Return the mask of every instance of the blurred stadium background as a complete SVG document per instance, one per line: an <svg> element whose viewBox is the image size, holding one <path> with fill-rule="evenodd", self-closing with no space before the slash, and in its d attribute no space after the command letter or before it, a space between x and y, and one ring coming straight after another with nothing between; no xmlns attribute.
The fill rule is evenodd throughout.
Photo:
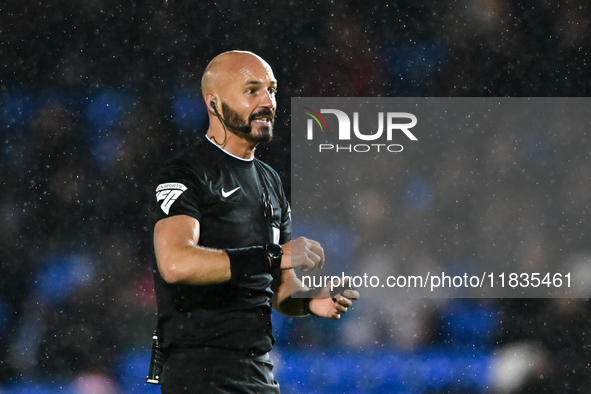
<svg viewBox="0 0 591 394"><path fill-rule="evenodd" d="M279 171L290 193L290 97L303 96L590 96L591 72L589 65L591 11L587 1L459 0L450 2L380 1L190 1L54 0L0 3L0 130L1 142L0 333L0 393L77 393L90 394L156 393L159 389L144 384L156 311L152 281L152 254L146 219L147 190L157 165L191 141L202 137L208 125L197 85L205 65L214 55L229 49L251 50L270 62L279 81L279 106L275 142L259 149L260 157ZM364 300L340 322L274 317L276 372L285 394L322 393L591 393L590 347L591 310L587 299L525 299L459 300ZM570 259L589 267L590 258L588 209L591 169L586 132L549 138L546 130L533 129L507 133L502 140L468 138L429 158L429 166L462 176L435 180L426 172L401 181L391 198L400 202L401 230L419 214L423 221L445 225L449 216L462 217L450 239L450 248L431 257L463 259L476 247L509 260ZM491 201L490 189L470 190L471 205L452 205L454 194L469 189L470 180L457 166L457 158L492 166L500 175ZM461 237L480 227L497 233L518 216L528 237L515 241L514 234L506 234L506 245L467 245ZM356 218L341 218L341 232L349 241L348 257L362 255L363 239L355 235ZM411 255L422 247L416 233L400 233L401 254ZM516 196L523 202L534 196L545 199L524 212L507 198ZM363 197L368 206L381 196L370 189ZM525 167L534 175L525 182L519 175ZM558 250L546 245L560 234Z"/></svg>

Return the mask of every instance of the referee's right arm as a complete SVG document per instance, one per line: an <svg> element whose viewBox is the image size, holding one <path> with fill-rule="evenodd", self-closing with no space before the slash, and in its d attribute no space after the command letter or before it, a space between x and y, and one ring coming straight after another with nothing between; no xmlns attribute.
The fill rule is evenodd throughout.
<svg viewBox="0 0 591 394"><path fill-rule="evenodd" d="M157 264L160 274L167 283L173 283L195 285L203 285L219 283L229 281L231 277L231 266L229 256L225 251L205 248L199 245L200 225L198 219L185 215L176 215L159 220L154 226L154 245Z"/></svg>
<svg viewBox="0 0 591 394"><path fill-rule="evenodd" d="M168 284L207 285L230 281L239 282L245 280L252 276L271 271L271 261L266 246L253 246L241 248L223 250L206 248L198 244L200 232L200 225L198 220L190 216L181 214L162 219L155 224L154 233L154 245L157 264L160 275Z"/></svg>
<svg viewBox="0 0 591 394"><path fill-rule="evenodd" d="M271 261L265 246L255 246L243 248L222 250L206 248L198 244L200 232L200 223L196 218L186 215L175 215L159 220L154 226L154 242L155 254L159 273L166 282L171 284L206 285L226 282L230 280L239 281L243 280L250 276L266 272L271 272ZM321 245L315 241L301 237L296 240L283 245L285 253L281 263L281 269L289 269L299 267L309 270L322 266L324 262L324 255ZM292 243L296 252L292 256Z"/></svg>

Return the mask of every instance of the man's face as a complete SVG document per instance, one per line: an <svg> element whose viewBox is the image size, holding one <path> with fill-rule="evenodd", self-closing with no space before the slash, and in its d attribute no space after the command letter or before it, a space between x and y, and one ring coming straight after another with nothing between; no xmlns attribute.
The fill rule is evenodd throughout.
<svg viewBox="0 0 591 394"><path fill-rule="evenodd" d="M271 109L263 108L259 111L250 115L248 119L243 118L225 102L222 102L222 110L225 121L229 125L241 127L244 126L248 126L251 128L251 132L246 132L229 127L229 130L240 137L252 142L258 143L271 141L273 136L274 113ZM255 124L258 124L259 130L255 133L253 129ZM266 116L271 122L262 121Z"/></svg>
<svg viewBox="0 0 591 394"><path fill-rule="evenodd" d="M255 57L246 59L240 67L235 69L224 84L221 97L222 105L222 115L228 124L239 126L248 126L252 129L248 134L232 128L229 129L239 136L253 142L266 142L272 139L273 133L273 126L276 110L276 98L277 84L270 66Z"/></svg>

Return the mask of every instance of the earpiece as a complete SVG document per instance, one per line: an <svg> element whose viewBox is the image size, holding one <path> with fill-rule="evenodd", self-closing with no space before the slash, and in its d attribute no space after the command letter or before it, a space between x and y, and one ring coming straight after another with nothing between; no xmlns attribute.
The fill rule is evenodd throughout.
<svg viewBox="0 0 591 394"><path fill-rule="evenodd" d="M216 107L216 102L215 100L211 100L210 103L211 107L215 109Z"/></svg>

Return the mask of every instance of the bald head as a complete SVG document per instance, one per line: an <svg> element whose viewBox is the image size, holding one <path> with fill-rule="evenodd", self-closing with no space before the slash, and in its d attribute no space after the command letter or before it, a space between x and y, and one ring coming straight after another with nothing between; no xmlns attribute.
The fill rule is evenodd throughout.
<svg viewBox="0 0 591 394"><path fill-rule="evenodd" d="M208 112L210 124L207 135L218 141L229 141L223 145L228 148L234 141L248 148L247 155L251 155L257 143L269 141L273 135L272 129L277 106L276 98L277 82L268 63L258 56L250 52L238 51L230 51L218 55L208 64L202 79L202 92Z"/></svg>
<svg viewBox="0 0 591 394"><path fill-rule="evenodd" d="M223 94L226 87L233 82L240 82L248 78L257 76L261 73L268 73L274 79L272 70L268 63L259 56L251 52L234 50L222 53L214 58L208 65L203 75L201 86L204 99L208 93L213 94Z"/></svg>

